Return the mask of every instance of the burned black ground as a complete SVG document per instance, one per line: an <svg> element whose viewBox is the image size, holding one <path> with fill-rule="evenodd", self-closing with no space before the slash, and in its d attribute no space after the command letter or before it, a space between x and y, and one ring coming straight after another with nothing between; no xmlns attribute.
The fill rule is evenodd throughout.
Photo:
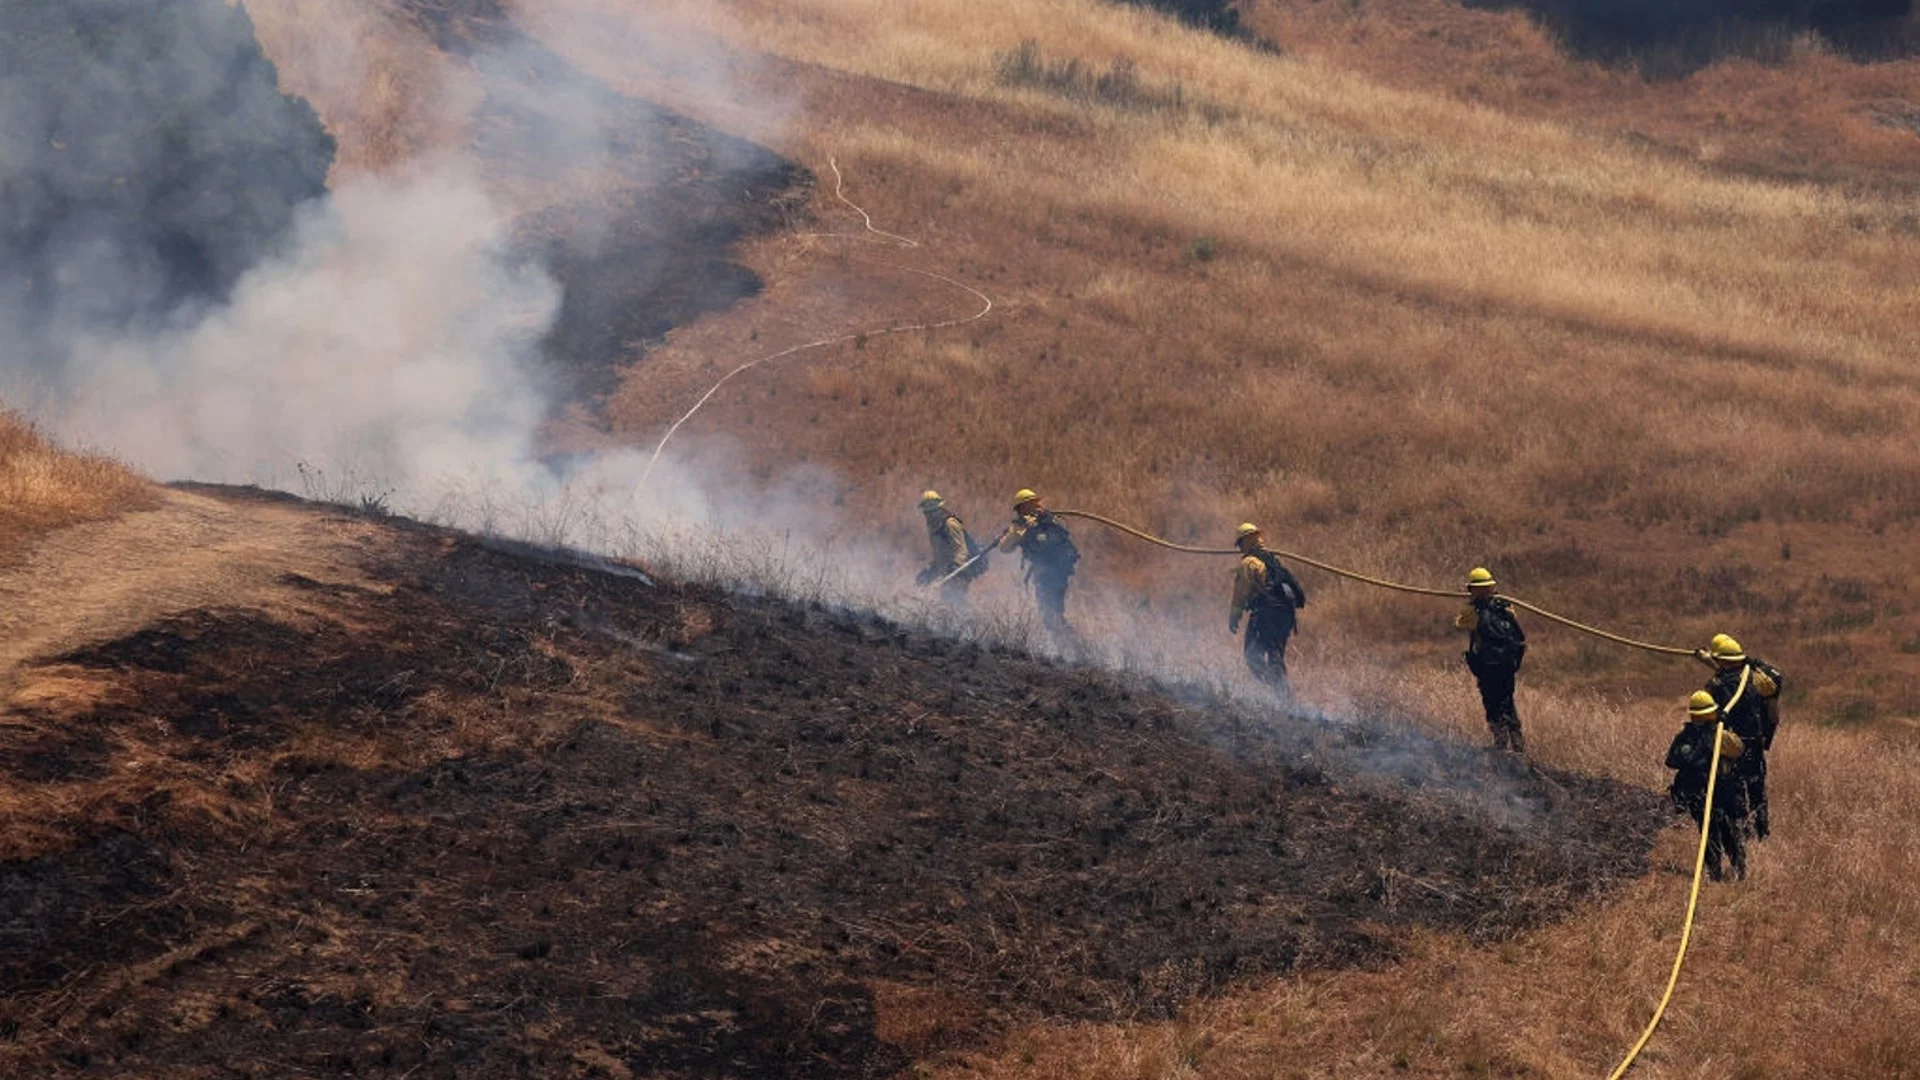
<svg viewBox="0 0 1920 1080"><path fill-rule="evenodd" d="M1333 732L1014 653L939 638L859 614L670 586L506 553L462 537L406 526L368 558L369 583L349 587L292 579L298 612L200 611L48 662L44 670L106 682L110 690L71 714L15 713L38 756L7 756L0 789L43 808L41 851L1 863L0 1074L263 1077L303 1071L366 1076L882 1076L1025 1019L1154 1017L1235 980L1310 967L1381 963L1405 927L1429 926L1493 939L1551 919L1644 869L1659 810L1653 794L1583 777L1497 768L1474 749L1434 743L1383 723Z"/></svg>

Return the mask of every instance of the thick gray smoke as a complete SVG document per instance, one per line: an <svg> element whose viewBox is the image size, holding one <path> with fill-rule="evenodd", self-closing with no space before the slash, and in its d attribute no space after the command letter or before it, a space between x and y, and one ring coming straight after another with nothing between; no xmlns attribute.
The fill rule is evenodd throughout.
<svg viewBox="0 0 1920 1080"><path fill-rule="evenodd" d="M127 337L98 334L71 337L56 420L62 436L121 452L155 477L291 485L303 468L345 484L354 477L397 494L412 507L444 488L489 484L524 490L537 481L535 436L548 408L529 362L557 307L557 288L541 270L510 261L506 225L475 179L453 163L440 163L403 182L356 181L302 209L286 254L270 258L240 278L229 301L185 329Z"/></svg>
<svg viewBox="0 0 1920 1080"><path fill-rule="evenodd" d="M221 300L241 275L283 242L298 206L321 195L335 146L310 107L277 91L275 71L258 47L246 12L216 0L159 4L111 0L31 0L0 5L0 318L9 329L9 362L20 364L23 341L54 342L74 331L145 329L195 303ZM57 353L32 358L57 363Z"/></svg>
<svg viewBox="0 0 1920 1080"><path fill-rule="evenodd" d="M88 0L10 5L0 11L7 65L0 245L0 326L8 397L65 440L116 454L156 478L265 484L319 497L378 500L395 510L463 525L579 542L725 512L706 484L662 483L663 498L635 501L632 461L620 453L559 462L544 455L541 428L580 380L551 361L611 370L637 342L681 317L740 295L740 271L725 263L725 246L741 226L700 202L786 181L787 167L767 152L613 94L517 31L490 4L477 5L465 48L485 90L471 154L412 162L398 174L347 179L329 194L323 186L333 146L306 103L283 95L244 12L219 0ZM482 169L564 190L569 178L617 177L601 202L553 203L530 222L509 218L483 183ZM703 196L675 187L665 209L646 200L678 162L675 152L715 175ZM676 267L675 229L698 229L706 247ZM363 64L338 63L341 76L359 78ZM429 22L426 29L453 36L460 26Z"/></svg>
<svg viewBox="0 0 1920 1080"><path fill-rule="evenodd" d="M126 24L101 23L114 48L67 49L65 74L9 83L5 108L37 119L32 139L7 145L7 244L0 270L14 291L0 331L10 395L61 437L114 453L157 478L256 483L333 500L376 499L397 512L486 532L639 557L667 573L873 611L956 635L1045 649L1015 559L1002 555L963 616L910 586L924 542L916 523L881 537L837 518L847 479L807 466L758 480L718 437L687 434L639 492L644 453L620 450L557 458L541 436L565 385L547 362L570 302L582 311L581 335L561 334L570 353L617 361L633 330L595 337L619 295L578 300L567 258L602 279L629 267L642 282L706 280L688 264L720 256L651 247L675 215L710 239L716 230L700 204L602 203L582 245L530 246L488 190L493 164L458 155L416 162L398 175L349 179L321 196L311 111L274 93L272 72L222 0L88 2L71 10L92 20L117 11ZM567 165L619 173L621 160L663 151L651 143L622 147L609 131L684 148L694 132L684 120L645 125L601 90L584 89L546 53L491 22L485 76L494 136L531 131L535 145L508 150L522 176ZM1206 597L1202 616L1147 610L1090 571L1074 589L1072 611L1090 646L1078 659L1244 697L1249 712L1272 708L1240 671L1237 645L1220 631L1222 598ZM721 139L707 160L739 169L716 191L779 180L765 152ZM138 131L64 97L68 87L115 89ZM1314 678L1319 702L1350 713L1332 660ZM35 9L35 36L80 33L47 3ZM166 261L178 234L199 252L185 276ZM44 137L92 167L77 173L31 143ZM1207 589L1226 589L1226 565L1192 568ZM131 199L107 174L152 180ZM679 307L682 316L730 295L722 289ZM1369 748L1368 765L1382 772L1405 765ZM144 102L184 85L179 98ZM974 521L984 539L999 523Z"/></svg>

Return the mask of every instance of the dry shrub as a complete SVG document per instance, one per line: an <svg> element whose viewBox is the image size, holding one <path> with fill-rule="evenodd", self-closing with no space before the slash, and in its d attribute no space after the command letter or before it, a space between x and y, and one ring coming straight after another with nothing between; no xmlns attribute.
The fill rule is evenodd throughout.
<svg viewBox="0 0 1920 1080"><path fill-rule="evenodd" d="M13 558L36 537L59 527L102 518L151 503L153 496L152 486L117 462L101 456L67 452L54 447L27 423L12 415L0 414L0 560Z"/></svg>

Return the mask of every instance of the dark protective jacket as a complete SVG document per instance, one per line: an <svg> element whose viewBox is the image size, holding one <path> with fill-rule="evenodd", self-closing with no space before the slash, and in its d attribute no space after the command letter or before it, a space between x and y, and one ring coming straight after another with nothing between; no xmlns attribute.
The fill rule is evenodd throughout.
<svg viewBox="0 0 1920 1080"><path fill-rule="evenodd" d="M1666 758L1666 766L1677 771L1669 791L1676 799L1704 796L1712 753L1715 723L1688 723L1673 739ZM1716 801L1724 809L1728 808L1741 790L1740 785L1732 781L1735 764L1744 751L1743 743L1735 732L1726 731L1721 745L1721 774L1716 787Z"/></svg>
<svg viewBox="0 0 1920 1080"><path fill-rule="evenodd" d="M1001 545L1003 551L1019 550L1031 576L1060 579L1071 576L1080 557L1069 532L1050 511L1042 510L1036 515L1023 515L1017 518Z"/></svg>
<svg viewBox="0 0 1920 1080"><path fill-rule="evenodd" d="M1705 687L1726 713L1726 725L1747 744L1762 752L1770 747L1777 729L1778 716L1775 698L1780 678L1777 672L1756 657L1750 656L1744 664L1715 672ZM1755 675L1748 678L1749 685L1736 702L1733 695L1739 692L1743 668L1755 669ZM1773 687L1773 693L1764 692L1767 686ZM1766 675L1765 680L1755 676Z"/></svg>
<svg viewBox="0 0 1920 1080"><path fill-rule="evenodd" d="M1498 596L1472 600L1469 607L1456 621L1456 625L1469 631L1469 642L1465 657L1467 665L1475 672L1486 671L1505 672L1518 670L1523 662L1526 646L1526 636L1508 601Z"/></svg>

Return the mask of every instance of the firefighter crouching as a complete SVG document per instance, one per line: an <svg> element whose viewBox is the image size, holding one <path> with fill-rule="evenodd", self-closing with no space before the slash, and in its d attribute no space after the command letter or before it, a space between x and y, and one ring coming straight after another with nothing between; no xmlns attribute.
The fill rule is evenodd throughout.
<svg viewBox="0 0 1920 1080"><path fill-rule="evenodd" d="M1058 645L1074 646L1079 638L1066 618L1066 595L1080 556L1069 532L1045 506L1039 496L1030 489L1022 489L1014 496L1014 517L999 546L1002 552L1019 551L1027 569L1026 578L1033 587L1036 603L1045 628Z"/></svg>
<svg viewBox="0 0 1920 1080"><path fill-rule="evenodd" d="M1525 634L1507 601L1495 595L1497 581L1488 569L1476 566L1468 575L1469 606L1455 618L1455 627L1469 632L1469 644L1464 656L1467 667L1475 675L1495 749L1524 754L1524 737L1514 700L1517 677L1526 649Z"/></svg>
<svg viewBox="0 0 1920 1080"><path fill-rule="evenodd" d="M1243 614L1247 620L1244 648L1245 662L1256 678L1269 685L1284 698L1292 696L1286 664L1286 649L1297 624L1297 610L1307 605L1304 587L1275 554L1265 548L1261 530L1250 522L1239 525L1235 543L1242 556L1235 573L1228 632L1237 634Z"/></svg>
<svg viewBox="0 0 1920 1080"><path fill-rule="evenodd" d="M1694 691L1688 705L1688 722L1671 742L1665 765L1677 771L1668 791L1676 807L1707 828L1706 869L1711 880L1723 880L1722 857L1729 861L1734 879L1743 879L1747 870L1742 832L1747 810L1739 763L1748 749L1738 735L1721 725L1721 708L1709 691ZM1710 823L1707 818L1707 788L1715 731L1721 732L1719 775L1715 783Z"/></svg>
<svg viewBox="0 0 1920 1080"><path fill-rule="evenodd" d="M1770 835L1766 755L1770 750L1779 724L1778 696L1784 684L1784 675L1758 658L1748 656L1738 641L1725 633L1715 635L1708 648L1696 651L1695 656L1715 669L1705 688L1724 713L1727 726L1740 738L1746 749L1739 759L1737 773L1748 813L1747 824L1756 839L1764 840Z"/></svg>

